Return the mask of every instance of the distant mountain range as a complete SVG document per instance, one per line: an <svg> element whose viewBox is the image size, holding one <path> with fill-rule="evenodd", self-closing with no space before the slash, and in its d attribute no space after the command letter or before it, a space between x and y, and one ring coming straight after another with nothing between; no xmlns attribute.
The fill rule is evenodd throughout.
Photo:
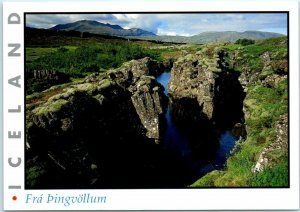
<svg viewBox="0 0 300 212"><path fill-rule="evenodd" d="M59 24L49 29L61 31L59 30L71 31L71 30L96 34L114 36L136 38L134 39L153 40L165 42L186 43L194 43L198 44L219 41L229 41L233 42L239 39L243 38L256 40L277 37L281 37L286 35L276 33L257 31L252 31L238 32L234 31L214 32L204 32L197 35L187 37L185 36L158 36L151 32L138 28L125 29L118 25L105 24L103 23L91 20L82 20L71 23L65 24Z"/></svg>
<svg viewBox="0 0 300 212"><path fill-rule="evenodd" d="M282 34L269 32L255 31L246 31L242 32L230 31L225 31L223 32L204 32L197 35L190 37L193 39L198 39L200 38L204 40L210 39L213 40L218 40L235 41L243 38L256 40L259 39L265 39L274 37L278 37L285 36Z"/></svg>
<svg viewBox="0 0 300 212"><path fill-rule="evenodd" d="M164 42L186 43L202 44L211 42L222 41L226 41L235 42L236 40L244 38L249 39L255 40L266 39L276 37L281 37L286 35L276 33L257 31L247 31L243 32L229 31L224 31L222 32L204 32L197 35L192 36L188 37L184 36L167 36L145 37L133 37L133 38L149 40L156 40Z"/></svg>
<svg viewBox="0 0 300 212"><path fill-rule="evenodd" d="M59 24L49 29L52 30L64 30L68 31L73 30L83 32L87 32L97 34L115 36L156 36L154 33L150 32L137 28L125 29L118 25L105 24L100 22L89 20L80 20L82 21L77 21L72 23L64 24Z"/></svg>

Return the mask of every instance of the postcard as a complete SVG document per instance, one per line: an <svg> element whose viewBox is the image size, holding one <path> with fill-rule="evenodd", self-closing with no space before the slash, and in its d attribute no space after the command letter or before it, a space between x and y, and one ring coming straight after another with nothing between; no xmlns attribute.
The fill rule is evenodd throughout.
<svg viewBox="0 0 300 212"><path fill-rule="evenodd" d="M266 210L299 209L299 31L298 7L296 1L260 2L207 1L191 2L176 1L171 5L165 2L123 1L83 2L5 2L3 13L3 71L4 155L4 210Z"/></svg>

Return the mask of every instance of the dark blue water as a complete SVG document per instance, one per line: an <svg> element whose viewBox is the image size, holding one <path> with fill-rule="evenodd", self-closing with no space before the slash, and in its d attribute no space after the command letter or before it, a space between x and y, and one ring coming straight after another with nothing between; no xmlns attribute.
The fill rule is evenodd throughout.
<svg viewBox="0 0 300 212"><path fill-rule="evenodd" d="M167 127L165 134L163 138L163 144L166 149L171 150L174 152L178 153L179 155L183 157L187 157L191 155L191 150L188 139L185 135L181 133L173 123L172 120L170 113L169 106L166 113ZM157 81L163 85L165 89L164 93L168 96L168 84L170 77L170 72L163 72L157 79Z"/></svg>
<svg viewBox="0 0 300 212"><path fill-rule="evenodd" d="M171 117L169 108L168 107L166 114L167 123L167 127L166 131L162 140L162 144L164 148L172 152L181 158L186 162L188 166L192 167L196 173L196 174L200 176L206 173L216 169L222 169L230 153L234 146L237 139L236 137L232 135L230 131L225 131L221 133L219 140L219 145L218 149L211 154L214 154L213 159L209 161L199 159L195 159L189 142L189 138L180 132L177 128L172 121L172 117ZM168 84L170 77L171 72L163 72L158 78L157 76L157 81L163 85L165 89L165 94L168 95Z"/></svg>

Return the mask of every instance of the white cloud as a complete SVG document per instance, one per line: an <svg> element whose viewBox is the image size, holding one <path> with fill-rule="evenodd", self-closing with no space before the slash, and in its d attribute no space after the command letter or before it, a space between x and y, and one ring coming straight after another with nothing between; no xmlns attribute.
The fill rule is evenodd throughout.
<svg viewBox="0 0 300 212"><path fill-rule="evenodd" d="M27 24L34 27L48 28L58 24L63 24L85 19L86 20L95 20L104 23L116 24L128 29L129 28L139 28L161 35L163 34L168 35L193 35L208 31L242 31L251 30L270 29L286 31L287 25L287 18L286 14L258 13L223 13L175 14L169 13L167 14L60 14L54 15L56 14L27 15Z"/></svg>
<svg viewBox="0 0 300 212"><path fill-rule="evenodd" d="M127 14L126 16L132 19L136 19L141 16L140 15L140 14Z"/></svg>
<svg viewBox="0 0 300 212"><path fill-rule="evenodd" d="M184 36L188 37L193 36L191 34L187 33L180 33L180 36Z"/></svg>
<svg viewBox="0 0 300 212"><path fill-rule="evenodd" d="M177 34L177 33L173 31L169 31L159 28L157 30L157 35L161 35L176 36Z"/></svg>

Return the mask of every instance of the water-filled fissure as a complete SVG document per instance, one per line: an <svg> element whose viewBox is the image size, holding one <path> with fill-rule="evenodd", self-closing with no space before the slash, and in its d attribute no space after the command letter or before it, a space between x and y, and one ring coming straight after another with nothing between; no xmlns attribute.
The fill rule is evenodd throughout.
<svg viewBox="0 0 300 212"><path fill-rule="evenodd" d="M201 140L205 140L200 136L202 135L201 130L206 130L200 128L196 130L200 130L199 131L198 135L193 135L193 139L187 131L181 129L180 125L174 123L171 110L170 102L166 113L167 127L162 138L161 144L163 148L182 160L186 167L190 170L191 176L187 177L191 181L192 181L215 169L222 169L224 166L226 161L238 138L232 134L230 130L223 130L217 134L218 139L217 144L214 148L206 148L204 144L201 148ZM171 76L171 72L165 72L157 77L157 81L162 84L165 89L165 93L168 97L168 84ZM200 148L205 154L200 153L194 149L192 143L196 141L200 144Z"/></svg>

